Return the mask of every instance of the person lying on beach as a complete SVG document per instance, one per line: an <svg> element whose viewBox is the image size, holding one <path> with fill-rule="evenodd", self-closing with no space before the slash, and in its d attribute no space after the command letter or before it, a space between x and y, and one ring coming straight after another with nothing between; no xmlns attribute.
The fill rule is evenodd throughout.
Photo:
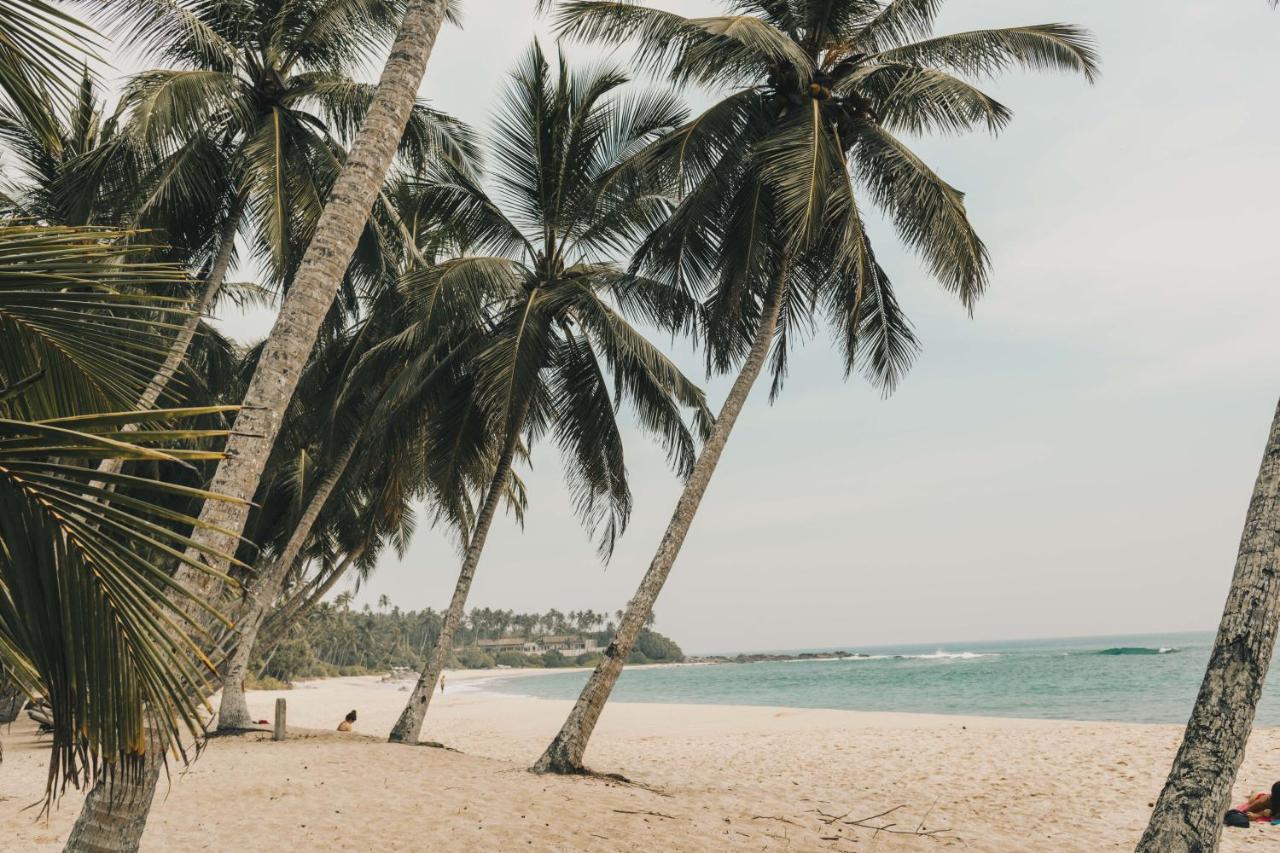
<svg viewBox="0 0 1280 853"><path fill-rule="evenodd" d="M1245 803L1237 806L1235 810L1243 813L1252 822L1268 822L1275 819L1277 810L1275 804L1280 804L1280 782L1276 782L1272 787L1270 792L1261 792L1253 794Z"/></svg>
<svg viewBox="0 0 1280 853"><path fill-rule="evenodd" d="M357 711L353 709L346 716L342 722L338 725L337 730L341 732L351 732L353 729L353 725L357 719Z"/></svg>

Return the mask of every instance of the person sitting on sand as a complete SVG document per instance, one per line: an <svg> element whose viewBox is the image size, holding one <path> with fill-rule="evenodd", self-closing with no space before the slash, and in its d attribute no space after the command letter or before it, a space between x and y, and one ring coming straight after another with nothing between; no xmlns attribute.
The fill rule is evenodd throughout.
<svg viewBox="0 0 1280 853"><path fill-rule="evenodd" d="M1237 808L1237 810L1244 813L1251 822L1265 822L1273 820L1277 809L1275 804L1280 804L1280 782L1276 782L1272 787L1270 793L1262 792L1253 794L1248 801Z"/></svg>
<svg viewBox="0 0 1280 853"><path fill-rule="evenodd" d="M353 725L357 719L357 711L353 709L347 714L342 722L338 725L337 730L341 732L349 732L353 731Z"/></svg>

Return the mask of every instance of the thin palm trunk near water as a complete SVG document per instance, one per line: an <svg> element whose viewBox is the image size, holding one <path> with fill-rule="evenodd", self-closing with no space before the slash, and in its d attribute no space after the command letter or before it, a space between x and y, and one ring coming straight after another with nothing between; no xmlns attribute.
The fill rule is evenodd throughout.
<svg viewBox="0 0 1280 853"><path fill-rule="evenodd" d="M516 423L509 432L468 544L450 605L442 621L440 634L401 715L390 733L389 742L414 744L418 742L433 693L452 648L453 638L460 624L473 580L492 522L506 489L519 439L520 424Z"/></svg>
<svg viewBox="0 0 1280 853"><path fill-rule="evenodd" d="M636 593L629 602L615 635L559 732L532 768L536 773L584 773L583 757L590 737L633 646L651 613L688 532L735 423L755 383L764 367L777 327L786 287L786 262L783 271L768 293L753 344L730 390L685 486L653 560Z"/></svg>
<svg viewBox="0 0 1280 853"><path fill-rule="evenodd" d="M222 553L233 553L246 523L249 509L298 379L344 276L362 230L394 158L409 119L431 52L448 10L448 0L410 0L366 117L332 190L258 364L210 490L237 500L205 502L193 540ZM101 780L90 792L65 848L72 851L135 851L151 805L159 772L113 786ZM207 599L216 583L215 577L183 565L174 576L177 582ZM122 840L114 825L122 821L138 827L136 835ZM180 604L201 625L207 617L191 601Z"/></svg>
<svg viewBox="0 0 1280 853"><path fill-rule="evenodd" d="M1246 519L1231 585L1204 679L1174 763L1137 849L1138 853L1201 853L1216 850L1233 786L1245 752L1280 627L1280 406L1276 409Z"/></svg>

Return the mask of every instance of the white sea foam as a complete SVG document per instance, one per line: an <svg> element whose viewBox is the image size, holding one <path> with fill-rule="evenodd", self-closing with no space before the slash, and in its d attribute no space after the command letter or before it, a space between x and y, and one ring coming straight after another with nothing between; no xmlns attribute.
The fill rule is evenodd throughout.
<svg viewBox="0 0 1280 853"><path fill-rule="evenodd" d="M940 649L930 654L906 655L894 656L909 659L934 660L969 660L990 657L999 657L998 653L987 653L963 652L955 653L945 651Z"/></svg>

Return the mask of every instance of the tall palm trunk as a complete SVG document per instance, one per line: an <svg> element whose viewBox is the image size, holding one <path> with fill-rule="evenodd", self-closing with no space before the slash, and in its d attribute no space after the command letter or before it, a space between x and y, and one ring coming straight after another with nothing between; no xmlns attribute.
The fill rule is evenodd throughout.
<svg viewBox="0 0 1280 853"><path fill-rule="evenodd" d="M250 588L245 608L239 621L239 634L235 647L223 668L222 691L217 726L219 732L248 728L253 722L248 712L244 691L244 683L253 649L265 616L279 594L289 572L296 562L322 510L353 457L359 440L352 440L317 487L279 556Z"/></svg>
<svg viewBox="0 0 1280 853"><path fill-rule="evenodd" d="M493 518L506 490L506 486L519 440L519 433L528 410L527 403L519 418L511 426L479 514L467 548L449 607L444 616L440 633L413 691L389 737L389 742L414 744L418 741L433 692L452 647L453 638L461 621L465 605Z"/></svg>
<svg viewBox="0 0 1280 853"><path fill-rule="evenodd" d="M736 421L765 363L777 326L786 284L788 265L784 261L781 274L768 293L754 343L728 394L682 493L653 560L636 593L630 601L612 641L592 674L560 731L532 768L536 772L573 773L583 772L583 757L589 739L630 652L651 611L676 559Z"/></svg>
<svg viewBox="0 0 1280 853"><path fill-rule="evenodd" d="M1137 850L1141 853L1198 853L1216 850L1231 791L1245 751L1280 626L1280 407L1276 410L1246 519L1231 585L1206 673L1182 741L1165 785Z"/></svg>
<svg viewBox="0 0 1280 853"><path fill-rule="evenodd" d="M329 196L310 243L261 356L210 489L243 502L206 501L193 539L226 553L233 553L246 521L249 508L299 376L335 296L370 211L395 156L437 36L447 11L448 0L410 0L365 119ZM68 850L88 849L111 832L97 808L81 810ZM145 821L155 786L155 779L138 781L146 787L117 798L114 819ZM216 581L206 574L184 566L174 579L207 598ZM191 605L185 605L199 621L205 617Z"/></svg>

